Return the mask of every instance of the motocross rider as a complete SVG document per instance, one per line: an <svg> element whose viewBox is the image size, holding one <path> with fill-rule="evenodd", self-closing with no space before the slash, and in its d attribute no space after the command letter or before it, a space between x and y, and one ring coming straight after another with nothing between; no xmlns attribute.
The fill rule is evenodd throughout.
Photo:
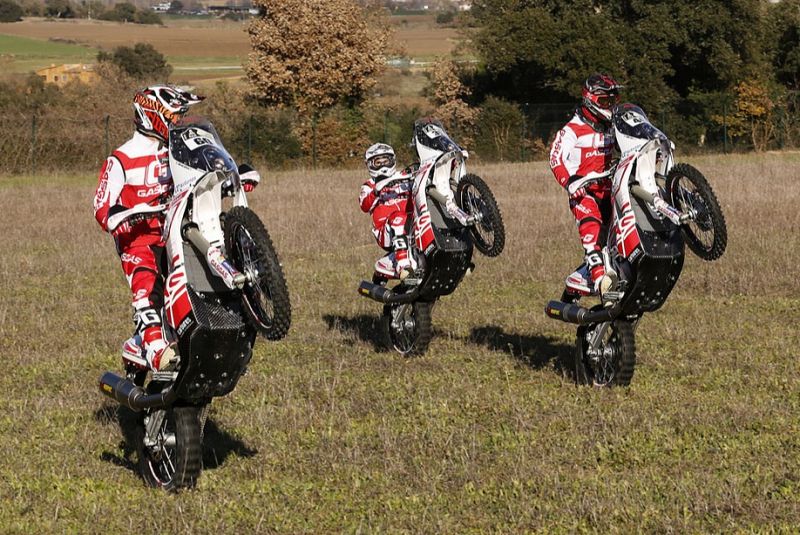
<svg viewBox="0 0 800 535"><path fill-rule="evenodd" d="M365 161L370 177L361 187L359 201L362 212L371 214L373 222L373 233L380 247L387 251L386 255L377 260L375 264L375 279L406 279L414 270L414 260L409 254L408 239L406 229L406 225L411 207L410 199L413 182L413 173L409 168L397 172L395 152L391 146L383 143L375 143L366 150Z"/></svg>
<svg viewBox="0 0 800 535"><path fill-rule="evenodd" d="M175 353L165 338L161 318L166 260L164 252L163 227L164 211L145 217L138 215L124 221L114 228L108 226L109 217L138 205L165 205L172 193L173 186L169 166L168 149L169 127L179 121L186 113L191 105L201 102L204 98L173 86L164 85L147 87L135 93L133 100L135 130L131 139L112 152L102 166L94 199L94 215L101 227L113 236L125 276L132 292L135 328L134 335L123 344L123 361L129 370L150 368L155 371L165 370L175 358ZM240 171L244 190L251 191L260 179L258 173L247 166L241 166Z"/></svg>
<svg viewBox="0 0 800 535"><path fill-rule="evenodd" d="M611 178L616 163L612 153L615 141L611 125L612 109L619 100L620 85L608 75L594 74L586 79L582 92L582 100L571 120L559 131L553 142L550 154L550 167L557 181L568 192L570 209L576 220L581 242L585 252L584 263L566 279L566 292L573 295L603 294L611 287L612 279L606 272L601 254L602 243L598 242L602 234L602 229L609 221L611 210ZM584 179L597 175L606 175L588 184Z"/></svg>

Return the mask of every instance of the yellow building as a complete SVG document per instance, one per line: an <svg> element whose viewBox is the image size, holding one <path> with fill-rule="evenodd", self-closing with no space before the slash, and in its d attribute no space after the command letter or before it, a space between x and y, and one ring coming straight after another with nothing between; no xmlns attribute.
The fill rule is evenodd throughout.
<svg viewBox="0 0 800 535"><path fill-rule="evenodd" d="M62 65L55 65L36 71L36 74L44 78L45 82L49 83L53 83L59 86L63 86L74 80L78 80L86 84L90 84L97 80L98 76L94 69L94 65L86 64L64 64Z"/></svg>

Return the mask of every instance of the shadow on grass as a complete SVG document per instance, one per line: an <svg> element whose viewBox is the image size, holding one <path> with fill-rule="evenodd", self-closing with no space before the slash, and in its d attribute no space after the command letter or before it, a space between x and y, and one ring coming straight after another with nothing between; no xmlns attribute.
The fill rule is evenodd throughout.
<svg viewBox="0 0 800 535"><path fill-rule="evenodd" d="M534 369L540 369L552 365L556 372L569 376L574 375L574 346L543 336L530 336L504 332L501 327L492 325L488 326L476 327L471 330L467 341L474 344L486 346L488 349L507 353L520 362Z"/></svg>
<svg viewBox="0 0 800 535"><path fill-rule="evenodd" d="M102 460L138 473L136 462L137 440L137 428L139 415L127 408L120 405L106 404L94 413L95 420L103 424L117 423L123 438L119 446L122 451L122 456L106 450L99 456ZM214 419L209 417L206 422L203 435L203 469L213 469L222 465L232 453L240 457L251 457L257 454L257 450L249 447L243 442L220 427Z"/></svg>
<svg viewBox="0 0 800 535"><path fill-rule="evenodd" d="M322 318L325 322L329 330L337 330L345 334L353 335L360 340L371 344L375 352L383 352L387 351L383 338L384 337L381 325L381 317L376 315L365 315L363 314L352 317L339 315L325 314Z"/></svg>

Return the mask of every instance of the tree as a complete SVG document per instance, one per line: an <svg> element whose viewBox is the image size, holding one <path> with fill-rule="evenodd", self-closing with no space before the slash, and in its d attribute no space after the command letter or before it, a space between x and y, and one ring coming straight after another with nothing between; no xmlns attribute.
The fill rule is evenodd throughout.
<svg viewBox="0 0 800 535"><path fill-rule="evenodd" d="M753 147L758 152L765 151L775 135L775 125L773 115L775 105L764 82L754 79L747 79L736 85L735 92L736 97L734 114L727 117L713 116L714 120L720 124L725 121L731 136L745 136L749 137Z"/></svg>
<svg viewBox="0 0 800 535"><path fill-rule="evenodd" d="M472 143L476 119L478 114L477 110L469 106L465 99L470 96L471 90L461 82L457 64L449 59L439 58L435 63L431 72L431 93L430 98L436 107L435 114L442 122L459 143L467 147Z"/></svg>
<svg viewBox="0 0 800 535"><path fill-rule="evenodd" d="M179 0L172 0L169 7L168 12L173 14L182 12L184 8L184 3Z"/></svg>
<svg viewBox="0 0 800 535"><path fill-rule="evenodd" d="M23 13L22 7L12 0L0 0L0 22L16 22L22 19L21 18Z"/></svg>
<svg viewBox="0 0 800 535"><path fill-rule="evenodd" d="M109 62L115 65L128 75L138 80L154 80L163 81L167 79L172 72L172 68L167 62L164 56L151 45L144 43L136 43L133 48L122 46L115 48L112 53L100 52L97 58L99 62Z"/></svg>
<svg viewBox="0 0 800 535"><path fill-rule="evenodd" d="M787 88L791 90L800 90L800 0L784 0L768 7L765 36L767 41L765 45L773 66L778 81Z"/></svg>
<svg viewBox="0 0 800 535"><path fill-rule="evenodd" d="M583 81L591 72L606 72L626 85L622 98L641 104L649 112L678 112L684 120L688 113L709 120L709 112L699 107L678 108L678 103L699 102L706 96L729 91L740 81L756 75L768 68L763 48L763 15L766 8L761 0L673 0L669 2L646 0L575 0L568 2L549 0L475 0L471 12L473 41L482 65L471 83L477 103L492 94L517 102L557 102L577 101ZM684 129L690 121L674 121L676 128Z"/></svg>
<svg viewBox="0 0 800 535"><path fill-rule="evenodd" d="M45 16L57 18L74 18L74 11L69 0L45 0Z"/></svg>
<svg viewBox="0 0 800 535"><path fill-rule="evenodd" d="M375 77L383 68L385 61L384 52L388 38L388 30L353 0L257 0L253 3L262 11L248 26L252 50L245 70L251 85L252 95L265 104L294 105L305 114L317 116L320 111L342 102L353 103L360 101L375 84Z"/></svg>
<svg viewBox="0 0 800 535"><path fill-rule="evenodd" d="M159 14L147 9L141 9L137 10L134 16L134 22L138 24L156 24L160 25L164 23L163 22Z"/></svg>
<svg viewBox="0 0 800 535"><path fill-rule="evenodd" d="M481 157L491 158L501 161L517 157L523 143L523 132L524 118L519 108L514 104L496 97L490 96L480 107L477 123L478 137L477 151Z"/></svg>
<svg viewBox="0 0 800 535"><path fill-rule="evenodd" d="M100 19L105 20L121 22L134 22L137 10L133 4L126 2L122 2L114 5L113 9L107 11L99 16Z"/></svg>

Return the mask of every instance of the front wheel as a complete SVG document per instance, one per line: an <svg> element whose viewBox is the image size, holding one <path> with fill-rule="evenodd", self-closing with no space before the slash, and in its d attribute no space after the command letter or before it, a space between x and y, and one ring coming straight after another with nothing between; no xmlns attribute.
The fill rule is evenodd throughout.
<svg viewBox="0 0 800 535"><path fill-rule="evenodd" d="M237 269L248 276L248 281L242 289L242 296L246 311L252 323L263 336L270 340L279 340L287 335L291 321L291 306L287 287L281 265L269 235L263 224L256 214L248 208L238 206L231 209L225 216L224 227L225 248L229 259Z"/></svg>
<svg viewBox="0 0 800 535"><path fill-rule="evenodd" d="M726 223L721 209L712 188L701 172L688 164L678 164L673 167L668 174L666 182L666 190L671 204L682 212L690 214L690 219L680 227L689 248L699 257L704 260L710 261L720 258L726 249L727 241L727 232Z"/></svg>
<svg viewBox="0 0 800 535"><path fill-rule="evenodd" d="M467 174L459 181L456 192L456 198L460 208L471 215L477 217L477 222L470 229L476 248L483 254L490 257L496 257L503 251L505 243L505 228L499 207L489 187L479 176L472 174Z"/></svg>
<svg viewBox="0 0 800 535"><path fill-rule="evenodd" d="M201 472L201 458L202 454L200 413L203 408L196 406L172 406L165 409L155 410L147 412L140 421L137 428L138 465L141 476L148 486L163 489L170 492L176 492L181 489L195 487ZM146 433L148 428L154 431L150 434Z"/></svg>
<svg viewBox="0 0 800 535"><path fill-rule="evenodd" d="M635 345L633 324L626 320L618 319L611 323L593 324L579 327L576 338L576 353L575 360L576 382L580 385L588 385L601 387L626 386L630 384L634 372L635 362ZM589 341L599 330L603 330L598 346L594 349L590 348Z"/></svg>
<svg viewBox="0 0 800 535"><path fill-rule="evenodd" d="M432 337L432 303L424 302L415 302L405 304L385 305L382 320L384 333L388 341L388 345L405 357L420 356L426 352Z"/></svg>

